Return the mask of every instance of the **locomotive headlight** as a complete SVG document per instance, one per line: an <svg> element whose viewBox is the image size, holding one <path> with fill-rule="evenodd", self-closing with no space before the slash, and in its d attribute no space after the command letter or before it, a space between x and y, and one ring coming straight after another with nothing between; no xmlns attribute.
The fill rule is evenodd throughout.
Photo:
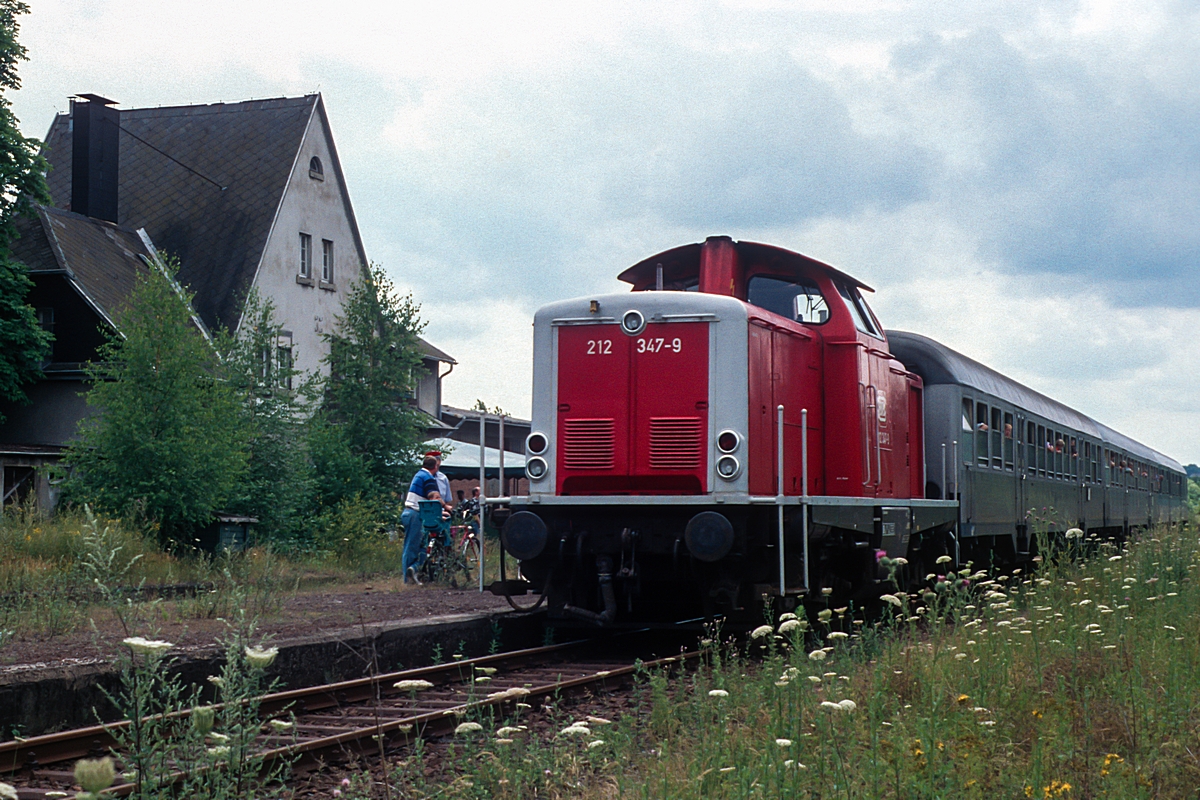
<svg viewBox="0 0 1200 800"><path fill-rule="evenodd" d="M539 455L544 454L548 446L548 440L546 436L539 432L533 432L526 438L526 453L534 455Z"/></svg>
<svg viewBox="0 0 1200 800"><path fill-rule="evenodd" d="M630 310L625 313L622 318L621 323L622 328L625 333L632 336L640 333L644 330L646 323L645 319L641 312L634 310Z"/></svg>
<svg viewBox="0 0 1200 800"><path fill-rule="evenodd" d="M526 465L526 473L530 480L537 481L545 477L548 471L548 464L543 458L535 456L527 460Z"/></svg>
<svg viewBox="0 0 1200 800"><path fill-rule="evenodd" d="M739 475L741 467L740 463L737 458L731 455L724 455L719 458L716 463L716 471L719 477L725 480L733 480Z"/></svg>
<svg viewBox="0 0 1200 800"><path fill-rule="evenodd" d="M741 436L735 431L726 429L717 436L717 446L720 451L727 454L735 452L741 444Z"/></svg>

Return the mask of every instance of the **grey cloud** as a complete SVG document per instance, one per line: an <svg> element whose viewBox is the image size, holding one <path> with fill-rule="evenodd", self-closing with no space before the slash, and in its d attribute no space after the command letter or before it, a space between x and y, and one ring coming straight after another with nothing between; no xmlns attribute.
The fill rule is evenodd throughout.
<svg viewBox="0 0 1200 800"><path fill-rule="evenodd" d="M1200 133L1192 123L1200 112L1200 101L1190 92L1161 88L1148 75L1112 71L1092 60L1058 54L1032 56L1019 51L994 31L979 31L967 37L952 39L930 36L896 49L892 66L943 104L959 108L955 124L979 166L947 173L938 197L964 225L980 232L986 252L999 266L1016 272L1074 274L1120 285L1135 303L1193 304L1200 300L1200 286L1193 279L1200 256ZM1200 80L1200 65L1191 66L1192 77Z"/></svg>
<svg viewBox="0 0 1200 800"><path fill-rule="evenodd" d="M586 240L597 227L626 224L717 233L795 224L822 215L849 215L868 208L890 209L926 196L935 158L912 143L860 134L833 88L782 53L703 53L660 42L653 48L590 49L578 55L569 72L542 74L534 81L505 77L436 99L443 104L436 125L449 133L430 150L409 152L366 177L367 183L393 187L388 212L415 260L472 265L469 280L515 294L546 298L611 280L611 264L599 265ZM370 224L384 224L377 211Z"/></svg>

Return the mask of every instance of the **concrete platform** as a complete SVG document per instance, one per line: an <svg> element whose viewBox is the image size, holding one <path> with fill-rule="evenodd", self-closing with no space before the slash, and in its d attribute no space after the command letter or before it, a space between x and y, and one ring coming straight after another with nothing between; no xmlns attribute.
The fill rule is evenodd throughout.
<svg viewBox="0 0 1200 800"><path fill-rule="evenodd" d="M510 650L541 645L544 641L544 614L519 614L509 611L467 613L374 623L326 632L316 636L274 640L270 643L280 651L268 674L281 680L280 690L369 676L373 653L381 673L432 664L439 647L443 661L460 651L469 657L487 654L494 647ZM115 719L115 711L104 692L115 693L119 687L118 673L113 664L99 659L67 660L50 664L23 664L0 668L0 741L90 725ZM210 691L206 678L219 672L223 654L216 645L200 648L180 648L173 652L176 659L173 668L186 683L199 685Z"/></svg>

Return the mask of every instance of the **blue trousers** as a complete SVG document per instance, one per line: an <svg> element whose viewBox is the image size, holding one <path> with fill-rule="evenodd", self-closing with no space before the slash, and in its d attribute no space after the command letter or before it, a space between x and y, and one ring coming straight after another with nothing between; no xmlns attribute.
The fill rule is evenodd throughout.
<svg viewBox="0 0 1200 800"><path fill-rule="evenodd" d="M418 569L422 566L426 556L425 551L426 538L419 511L406 508L402 514L401 521L405 531L404 547L402 560L404 577L407 581L409 567L414 567Z"/></svg>

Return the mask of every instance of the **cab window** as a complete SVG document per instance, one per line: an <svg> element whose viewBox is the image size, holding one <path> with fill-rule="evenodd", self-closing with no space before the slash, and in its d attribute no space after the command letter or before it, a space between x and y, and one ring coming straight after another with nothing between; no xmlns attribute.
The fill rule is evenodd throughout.
<svg viewBox="0 0 1200 800"><path fill-rule="evenodd" d="M755 276L749 279L747 297L750 304L797 322L812 325L821 325L828 321L830 314L829 308L823 295L816 285L805 279L789 280L766 276Z"/></svg>
<svg viewBox="0 0 1200 800"><path fill-rule="evenodd" d="M876 327L871 313L856 288L848 286L839 282L836 286L854 320L856 328L860 331L877 338L882 338L882 334Z"/></svg>

